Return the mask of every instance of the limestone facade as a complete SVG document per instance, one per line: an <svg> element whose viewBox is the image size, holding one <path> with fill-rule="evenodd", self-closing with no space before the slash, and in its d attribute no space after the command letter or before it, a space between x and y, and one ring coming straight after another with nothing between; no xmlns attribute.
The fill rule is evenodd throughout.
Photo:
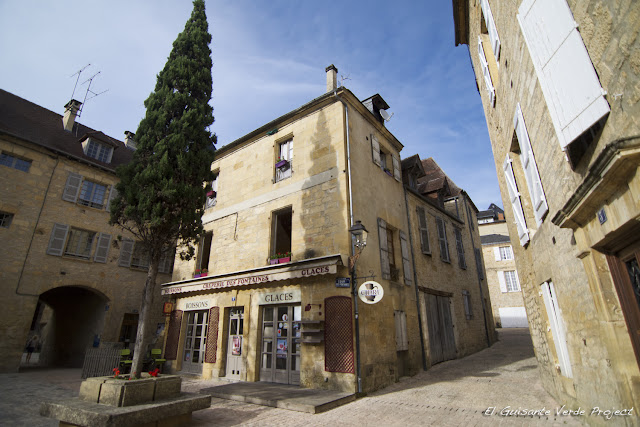
<svg viewBox="0 0 640 427"><path fill-rule="evenodd" d="M427 276L421 278L412 255L415 248L414 228L406 213L421 195L405 196L400 152L403 145L386 129L378 110L389 108L379 94L362 102L344 87L336 88L331 77L336 67L327 68L329 92L218 150L212 169L218 174L203 219L205 231L197 259L187 262L176 260L172 282L163 284L163 294L171 296L176 309L167 323L166 355L172 372L192 372L205 378L222 377L247 381L276 381L309 387L351 391L372 391L392 383L425 367L417 290L439 277L443 290L451 289L456 313L463 312L460 280L475 277L469 287L476 317L457 325L459 356L486 347L485 335L475 336L483 329L478 281L471 258L469 272L452 281L450 274L458 265L444 266L434 262ZM354 250L349 229L357 220L368 229L367 243L355 262L355 294L349 264ZM446 220L449 233L453 223L464 230L467 220L452 217L444 208L435 210ZM359 285L371 281L369 299L356 297ZM380 287L385 294L379 302L371 303ZM206 277L195 277L206 269Z"/></svg>
<svg viewBox="0 0 640 427"><path fill-rule="evenodd" d="M544 385L557 399L575 408L632 408L640 402L640 344L638 338L640 312L636 297L640 284L638 248L640 244L639 164L640 142L640 55L640 3L630 1L527 0L515 2L453 0L457 44L468 44L487 123L504 205L512 215L508 225L525 302L532 338ZM617 421L636 424L637 418ZM553 10L553 18L545 16Z"/></svg>
<svg viewBox="0 0 640 427"><path fill-rule="evenodd" d="M4 91L0 91L0 156L0 211L5 219L10 218L0 229L0 253L3 261L0 276L5 304L0 314L0 372L18 371L26 344L30 336L39 335L40 366L82 366L85 347L121 342L125 318L136 318L147 273L143 269L119 266L125 241L133 237L108 223L109 215L107 208L110 192L117 180L114 170L117 165L130 160L131 154L123 143L75 122L72 132L64 131L62 116ZM111 154L99 161L85 153L83 145L89 143L87 137ZM155 323L163 324L162 311L156 313ZM158 281L166 281L171 275L161 274Z"/></svg>

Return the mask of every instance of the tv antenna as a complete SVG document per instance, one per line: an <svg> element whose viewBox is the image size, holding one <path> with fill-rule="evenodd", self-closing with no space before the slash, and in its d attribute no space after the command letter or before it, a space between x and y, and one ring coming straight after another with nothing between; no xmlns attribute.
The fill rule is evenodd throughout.
<svg viewBox="0 0 640 427"><path fill-rule="evenodd" d="M93 79L97 77L101 72L99 71L82 83L82 85L88 83L84 98L79 110L78 109L77 117L80 117L85 104L89 100L94 98L108 91L108 89L98 93L91 90L91 86ZM72 77L77 74L77 78L72 95L72 99L73 99L81 73L88 67L92 64L87 64L87 65L69 77ZM88 97L90 93L92 96Z"/></svg>
<svg viewBox="0 0 640 427"><path fill-rule="evenodd" d="M351 75L349 74L345 76L341 74L340 78L339 87L340 87L344 86L343 82L346 80L352 80L348 77Z"/></svg>

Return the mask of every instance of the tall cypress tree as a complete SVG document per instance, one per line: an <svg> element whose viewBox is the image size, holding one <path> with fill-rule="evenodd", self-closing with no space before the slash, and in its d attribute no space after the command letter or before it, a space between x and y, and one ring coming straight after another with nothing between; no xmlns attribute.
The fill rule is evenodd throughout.
<svg viewBox="0 0 640 427"><path fill-rule="evenodd" d="M131 373L140 376L150 328L150 311L152 307L159 264L164 251L170 250L179 241L183 260L194 256L194 246L203 230L201 219L208 189L213 178L211 168L216 137L208 128L214 122L213 109L209 104L212 90L210 36L206 17L204 0L194 0L192 13L182 33L178 35L164 68L158 75L155 89L145 102L146 114L140 123L135 135L137 148L130 163L118 169L117 174L121 181L116 186L119 195L112 201L110 222L130 231L144 247L149 257L149 268L144 288Z"/></svg>

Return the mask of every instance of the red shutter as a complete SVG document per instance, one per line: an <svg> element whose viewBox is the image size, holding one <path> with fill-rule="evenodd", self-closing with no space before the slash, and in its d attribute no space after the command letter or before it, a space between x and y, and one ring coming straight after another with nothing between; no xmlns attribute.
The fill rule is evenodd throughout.
<svg viewBox="0 0 640 427"><path fill-rule="evenodd" d="M353 334L352 329L352 305L350 297L337 296L325 298L325 371L330 372L355 373L354 366Z"/></svg>
<svg viewBox="0 0 640 427"><path fill-rule="evenodd" d="M207 340L205 352L205 363L215 363L217 356L217 343L218 337L219 319L219 315L220 311L219 307L212 307L209 311L209 320L207 334Z"/></svg>
<svg viewBox="0 0 640 427"><path fill-rule="evenodd" d="M171 314L165 349L165 358L168 360L176 360L177 356L182 317L183 312L180 310L174 310Z"/></svg>

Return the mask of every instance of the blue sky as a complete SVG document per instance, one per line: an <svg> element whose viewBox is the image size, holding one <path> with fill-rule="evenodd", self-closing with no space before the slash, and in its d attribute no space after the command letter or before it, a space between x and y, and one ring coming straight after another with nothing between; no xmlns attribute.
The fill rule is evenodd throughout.
<svg viewBox="0 0 640 427"><path fill-rule="evenodd" d="M394 115L387 127L404 145L403 158L417 153L422 158L433 157L457 185L465 189L481 211L492 202L502 206L487 129L466 46L455 47L451 1L347 1L331 3L273 0L268 2L206 0L209 31L212 35L214 131L221 147L326 92L325 67L334 63L345 86L362 100L378 92L385 99ZM81 83L99 71L90 88L95 92L106 92L85 103L80 122L122 140L126 130L135 131L145 112L143 103L155 86L156 75L164 66L174 40L190 15L192 6L188 0L121 1L75 0L37 2L21 0L0 0L0 88L61 114L65 103L71 98L76 80L74 73L89 64L82 74L74 97L82 102L87 86Z"/></svg>

